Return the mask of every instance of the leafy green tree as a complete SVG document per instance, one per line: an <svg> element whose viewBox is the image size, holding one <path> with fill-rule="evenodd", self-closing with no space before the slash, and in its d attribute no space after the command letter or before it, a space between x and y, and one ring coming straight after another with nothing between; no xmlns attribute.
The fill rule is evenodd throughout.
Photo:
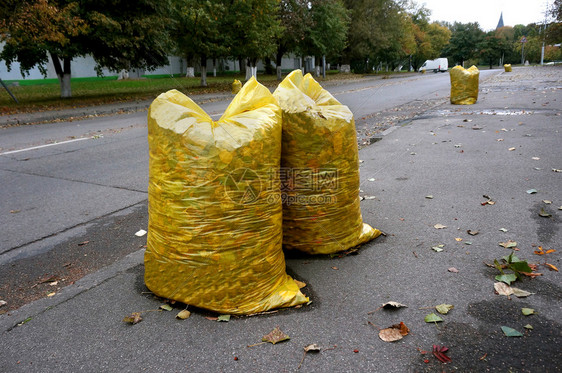
<svg viewBox="0 0 562 373"><path fill-rule="evenodd" d="M197 57L200 61L201 67L201 86L207 86L206 75L206 64L208 58L216 58L228 55L228 50L226 42L224 19L226 12L226 6L224 1L210 0L205 1L191 0L174 0L172 17L174 21L172 28L172 37L175 42L175 51L177 54L185 57L189 67Z"/></svg>
<svg viewBox="0 0 562 373"><path fill-rule="evenodd" d="M38 0L30 3L20 2L15 3L0 25L0 39L6 43L1 53L0 58L6 61L9 70L13 62L19 62L22 75L26 75L37 64L42 73L46 76L46 66L50 56L61 86L61 98L71 97L70 77L71 71L71 61L74 57L84 55L86 50L78 41L79 37L88 33L90 28L86 21L80 16L78 3L58 4L44 0Z"/></svg>
<svg viewBox="0 0 562 373"><path fill-rule="evenodd" d="M277 41L282 30L278 16L278 0L232 0L226 2L227 6L224 19L227 44L231 47L230 52L230 56L237 57L241 60L245 57L247 65L250 69L246 71L246 79L255 74L257 60L275 54L277 47Z"/></svg>
<svg viewBox="0 0 562 373"><path fill-rule="evenodd" d="M5 60L8 67L15 61L20 63L23 75L36 65L45 76L46 66L50 56L61 85L61 98L71 97L71 62L73 58L91 54L97 63L97 71L101 74L101 67L106 67L113 71L118 71L122 69L143 68L150 69L167 63L167 51L166 15L169 9L167 0L158 1L142 0L134 3L122 0L58 0L54 1L40 0L10 1L10 12L4 11L5 18L0 22L0 39L6 43L0 57Z"/></svg>
<svg viewBox="0 0 562 373"><path fill-rule="evenodd" d="M451 37L448 45L445 50L446 55L450 57L454 62L463 65L465 61L478 56L478 46L484 37L484 33L479 27L478 23L468 23L466 24L455 22L451 29Z"/></svg>
<svg viewBox="0 0 562 373"><path fill-rule="evenodd" d="M277 39L276 61L277 71L277 80L282 80L282 59L285 54L293 52L299 55L303 55L305 48L305 41L312 25L312 20L309 8L309 4L308 0L281 0L278 9L278 16L282 30Z"/></svg>
<svg viewBox="0 0 562 373"><path fill-rule="evenodd" d="M492 70L494 61L497 61L501 59L501 39L496 35L495 31L490 31L492 32L487 33L483 40L478 44L478 48L480 55L488 64Z"/></svg>
<svg viewBox="0 0 562 373"><path fill-rule="evenodd" d="M346 46L347 32L350 20L347 9L343 3L339 0L312 0L310 3L310 8L312 23L307 36L308 42L308 53L316 56L316 64L318 67L323 56L333 57L338 56Z"/></svg>

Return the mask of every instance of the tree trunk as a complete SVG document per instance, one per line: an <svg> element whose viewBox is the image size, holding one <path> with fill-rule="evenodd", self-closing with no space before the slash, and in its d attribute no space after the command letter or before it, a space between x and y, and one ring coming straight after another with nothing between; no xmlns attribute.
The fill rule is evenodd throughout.
<svg viewBox="0 0 562 373"><path fill-rule="evenodd" d="M246 81L250 79L252 76L257 79L257 68L256 66L257 62L257 58L247 58L247 64L245 78L246 76Z"/></svg>
<svg viewBox="0 0 562 373"><path fill-rule="evenodd" d="M190 78L195 76L194 72L195 70L193 64L193 56L189 55L187 55L186 58L186 66L187 64L186 71L186 77L188 77Z"/></svg>
<svg viewBox="0 0 562 373"><path fill-rule="evenodd" d="M206 55L202 55L201 58L201 84L199 84L203 87L206 87L207 85L207 74L206 69L207 59Z"/></svg>
<svg viewBox="0 0 562 373"><path fill-rule="evenodd" d="M277 80L280 81L282 80L282 60L283 54L279 49L276 55L276 68Z"/></svg>
<svg viewBox="0 0 562 373"><path fill-rule="evenodd" d="M217 70L216 69L216 58L213 58L213 77L216 77Z"/></svg>
<svg viewBox="0 0 562 373"><path fill-rule="evenodd" d="M71 58L65 57L63 59L63 63L62 67L58 55L51 53L51 58L53 62L56 73L60 84L61 92L61 98L71 98Z"/></svg>
<svg viewBox="0 0 562 373"><path fill-rule="evenodd" d="M240 57L238 58L240 70L240 74L244 75L246 72L246 66L245 59L242 57Z"/></svg>

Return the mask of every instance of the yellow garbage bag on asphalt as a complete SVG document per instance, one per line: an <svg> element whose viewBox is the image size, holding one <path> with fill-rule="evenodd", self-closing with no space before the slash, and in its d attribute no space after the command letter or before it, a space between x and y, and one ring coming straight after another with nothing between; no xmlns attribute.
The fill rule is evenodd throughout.
<svg viewBox="0 0 562 373"><path fill-rule="evenodd" d="M359 172L357 138L353 115L349 108L338 101L308 74L303 77L301 70L295 70L282 81L274 93L283 111L283 142L281 166L281 189L283 201L283 246L288 249L295 249L311 254L328 254L345 250L369 241L380 235L380 231L363 222L360 209L359 188Z"/></svg>
<svg viewBox="0 0 562 373"><path fill-rule="evenodd" d="M504 68L505 72L512 72L512 68L511 64L504 64Z"/></svg>
<svg viewBox="0 0 562 373"><path fill-rule="evenodd" d="M231 94L236 94L241 90L242 84L238 79L235 79L232 84Z"/></svg>
<svg viewBox="0 0 562 373"><path fill-rule="evenodd" d="M285 259L282 249L282 210L278 169L281 151L281 111L270 91L252 78L244 86L219 120L215 121L188 97L175 90L160 94L150 106L148 117L149 167L149 225L145 258L145 281L148 288L159 296L225 314L248 314L265 311L273 308L294 306L308 301L294 281L286 273Z"/></svg>
<svg viewBox="0 0 562 373"><path fill-rule="evenodd" d="M465 69L461 66L456 66L450 70L451 90L451 96L450 100L452 104L468 105L473 104L477 101L479 85L479 71L476 66L472 66L468 69Z"/></svg>

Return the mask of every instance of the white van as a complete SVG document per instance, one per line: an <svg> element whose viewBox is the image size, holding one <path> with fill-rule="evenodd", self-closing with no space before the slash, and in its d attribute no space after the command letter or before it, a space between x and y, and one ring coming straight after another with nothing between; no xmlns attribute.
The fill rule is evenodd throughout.
<svg viewBox="0 0 562 373"><path fill-rule="evenodd" d="M448 69L448 59L446 58L437 58L439 59L425 61L423 65L419 68L420 73L424 70L429 71L431 70L436 73L440 71L445 73Z"/></svg>

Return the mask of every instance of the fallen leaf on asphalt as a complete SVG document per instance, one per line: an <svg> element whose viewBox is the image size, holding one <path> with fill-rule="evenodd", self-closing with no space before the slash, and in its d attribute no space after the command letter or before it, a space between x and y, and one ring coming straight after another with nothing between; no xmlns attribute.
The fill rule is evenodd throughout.
<svg viewBox="0 0 562 373"><path fill-rule="evenodd" d="M443 319L434 313L429 313L431 314L426 315L424 319L425 322L427 323L431 323L442 322L443 320Z"/></svg>
<svg viewBox="0 0 562 373"><path fill-rule="evenodd" d="M509 240L506 242L499 242L499 245L505 248L512 248L517 247L517 242L515 241Z"/></svg>
<svg viewBox="0 0 562 373"><path fill-rule="evenodd" d="M268 342L274 344L284 341L289 340L290 338L287 334L283 333L280 329L278 325L269 333L262 338L262 342Z"/></svg>
<svg viewBox="0 0 562 373"><path fill-rule="evenodd" d="M433 195L428 195L424 197L427 199L433 199L434 198Z"/></svg>
<svg viewBox="0 0 562 373"><path fill-rule="evenodd" d="M436 229L443 229L447 227L447 226L440 224L435 224L434 227Z"/></svg>
<svg viewBox="0 0 562 373"><path fill-rule="evenodd" d="M467 230L467 233L470 235L474 236L480 233L479 232L478 230Z"/></svg>
<svg viewBox="0 0 562 373"><path fill-rule="evenodd" d="M370 178L367 180L371 182L375 181L375 178Z"/></svg>
<svg viewBox="0 0 562 373"><path fill-rule="evenodd" d="M448 347L442 346L433 345L433 350L432 352L435 357L440 361L444 363L448 363L452 361L445 353L448 351Z"/></svg>
<svg viewBox="0 0 562 373"><path fill-rule="evenodd" d="M163 304L158 307L161 309L167 311L172 311L173 308L168 304Z"/></svg>
<svg viewBox="0 0 562 373"><path fill-rule="evenodd" d="M368 195L366 195L362 197L366 200L371 200L376 199L376 196Z"/></svg>
<svg viewBox="0 0 562 373"><path fill-rule="evenodd" d="M148 232L142 229L141 229L135 233L135 237L136 236L140 237L145 235Z"/></svg>
<svg viewBox="0 0 562 373"><path fill-rule="evenodd" d="M457 273L460 271L454 267L450 267L452 268L448 268L448 271L453 273Z"/></svg>
<svg viewBox="0 0 562 373"><path fill-rule="evenodd" d="M472 242L470 241L465 241L465 243L464 241L465 245L472 245Z"/></svg>
<svg viewBox="0 0 562 373"><path fill-rule="evenodd" d="M125 317L123 320L123 321L134 325L135 324L136 324L143 320L142 319L141 315L139 312L135 312L130 315Z"/></svg>
<svg viewBox="0 0 562 373"><path fill-rule="evenodd" d="M554 172L558 172L558 173L562 172L562 169L558 169L552 168L553 173Z"/></svg>
<svg viewBox="0 0 562 373"><path fill-rule="evenodd" d="M505 233L506 232L508 232L508 230L504 228L500 228L499 230Z"/></svg>
<svg viewBox="0 0 562 373"><path fill-rule="evenodd" d="M85 241L78 243L78 246L82 246L86 245L91 241L86 240L88 241Z"/></svg>
<svg viewBox="0 0 562 373"><path fill-rule="evenodd" d="M334 266L330 268L334 269L332 270L338 270L338 267Z"/></svg>
<svg viewBox="0 0 562 373"><path fill-rule="evenodd" d="M528 324L524 326L525 329L532 330L533 329L532 325Z"/></svg>
<svg viewBox="0 0 562 373"><path fill-rule="evenodd" d="M501 328L504 333L507 337L522 337L523 335L523 334L516 330L512 328L505 326L501 326Z"/></svg>
<svg viewBox="0 0 562 373"><path fill-rule="evenodd" d="M504 282L509 285L513 282L517 280L517 278L515 274L504 274L500 275L496 275L495 278L497 281Z"/></svg>
<svg viewBox="0 0 562 373"><path fill-rule="evenodd" d="M521 310L523 315L528 316L534 314L535 314L535 310L530 308L522 308Z"/></svg>
<svg viewBox="0 0 562 373"><path fill-rule="evenodd" d="M398 302L391 301L384 303L381 307L385 309L397 309L407 307L409 306L400 303Z"/></svg>
<svg viewBox="0 0 562 373"><path fill-rule="evenodd" d="M7 302L3 300L0 300L0 307L1 307L7 304Z"/></svg>
<svg viewBox="0 0 562 373"><path fill-rule="evenodd" d="M460 242L464 239L460 238L456 238L454 239L458 242Z"/></svg>
<svg viewBox="0 0 562 373"><path fill-rule="evenodd" d="M397 341L401 339L409 333L409 328L401 321L400 324L396 324L384 329L379 331L379 338L386 342L392 342Z"/></svg>
<svg viewBox="0 0 562 373"><path fill-rule="evenodd" d="M301 289L307 286L307 284L298 280L294 280L297 285L298 285L299 289Z"/></svg>
<svg viewBox="0 0 562 373"><path fill-rule="evenodd" d="M516 297L525 297L529 296L533 294L536 294L514 287L512 287L513 293Z"/></svg>
<svg viewBox="0 0 562 373"><path fill-rule="evenodd" d="M52 292L48 294L47 293L47 297L52 297L56 295L56 292Z"/></svg>
<svg viewBox="0 0 562 373"><path fill-rule="evenodd" d="M433 245L432 249L437 252L442 252L443 250L444 245L442 244L434 246Z"/></svg>
<svg viewBox="0 0 562 373"><path fill-rule="evenodd" d="M533 160L540 160L540 157L532 157Z"/></svg>
<svg viewBox="0 0 562 373"><path fill-rule="evenodd" d="M496 292L500 295L510 296L511 295L514 293L513 288L506 284L502 282L497 282L495 283L494 284L494 288Z"/></svg>
<svg viewBox="0 0 562 373"><path fill-rule="evenodd" d="M537 190L535 189L530 189L525 192L528 194L536 194L537 192Z"/></svg>
<svg viewBox="0 0 562 373"><path fill-rule="evenodd" d="M558 272L559 271L557 267L552 264L548 263L544 263L545 267L546 265L550 270Z"/></svg>
<svg viewBox="0 0 562 373"><path fill-rule="evenodd" d="M455 305L447 304L441 304L439 305L438 305L434 308L441 314L446 314L455 307L453 306Z"/></svg>
<svg viewBox="0 0 562 373"><path fill-rule="evenodd" d="M222 322L229 322L231 317L231 315L227 314L223 315L220 315L217 317L217 321Z"/></svg>
<svg viewBox="0 0 562 373"><path fill-rule="evenodd" d="M205 316L206 319L212 321L218 321L218 317L209 316Z"/></svg>
<svg viewBox="0 0 562 373"><path fill-rule="evenodd" d="M552 201L548 200L543 200L542 202L546 204L552 204Z"/></svg>
<svg viewBox="0 0 562 373"><path fill-rule="evenodd" d="M539 214L539 216L547 218L552 217L552 215L544 210L544 208L541 208Z"/></svg>
<svg viewBox="0 0 562 373"><path fill-rule="evenodd" d="M514 147L512 147L507 150L512 151L513 151L517 149Z"/></svg>
<svg viewBox="0 0 562 373"><path fill-rule="evenodd" d="M176 318L183 320L184 320L190 317L191 313L190 311L186 310L181 310L176 316Z"/></svg>
<svg viewBox="0 0 562 373"><path fill-rule="evenodd" d="M310 344L306 346L305 345L304 350L306 352L320 352L321 350L321 348L316 344Z"/></svg>
<svg viewBox="0 0 562 373"><path fill-rule="evenodd" d="M22 210L10 210L10 213L15 214L20 212Z"/></svg>

